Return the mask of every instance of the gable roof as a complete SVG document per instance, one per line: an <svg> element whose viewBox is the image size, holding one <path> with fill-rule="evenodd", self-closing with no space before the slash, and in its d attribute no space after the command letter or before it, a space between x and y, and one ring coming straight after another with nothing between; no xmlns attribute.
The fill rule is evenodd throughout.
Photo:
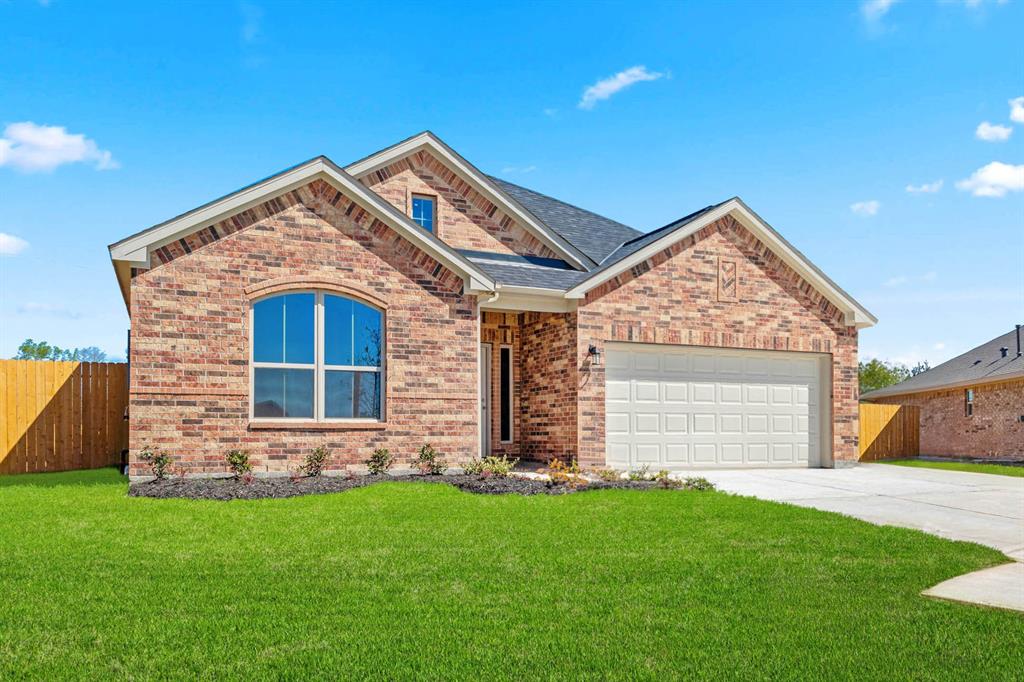
<svg viewBox="0 0 1024 682"><path fill-rule="evenodd" d="M495 183L490 177L483 173L451 148L430 131L425 131L346 166L345 171L355 177L362 177L420 150L427 149L477 191L485 195L526 229L575 267L582 270L588 270L596 264L590 257L574 246L559 233L546 224Z"/></svg>
<svg viewBox="0 0 1024 682"><path fill-rule="evenodd" d="M540 193L492 176L488 176L494 183L591 259L596 267L623 243L643 235L644 233L631 227L597 214Z"/></svg>
<svg viewBox="0 0 1024 682"><path fill-rule="evenodd" d="M319 156L114 243L108 247L126 302L129 300L127 283L131 267L149 267L152 251L210 225L318 179L325 181L447 267L465 278L468 290L492 291L496 285L488 275L451 247L417 225L378 195L324 156Z"/></svg>
<svg viewBox="0 0 1024 682"><path fill-rule="evenodd" d="M726 201L709 206L621 246L600 267L566 292L566 298L584 298L587 292L644 261L675 243L730 214L781 259L845 314L845 323L860 328L872 326L877 319L745 204L738 196Z"/></svg>
<svg viewBox="0 0 1024 682"><path fill-rule="evenodd" d="M867 400L891 396L969 386L1024 377L1024 355L1017 355L1017 330L1012 330L948 361L895 385L865 393L860 398ZM1002 357L1001 348L1008 348L1007 357ZM1024 343L1024 329L1021 329L1021 342Z"/></svg>

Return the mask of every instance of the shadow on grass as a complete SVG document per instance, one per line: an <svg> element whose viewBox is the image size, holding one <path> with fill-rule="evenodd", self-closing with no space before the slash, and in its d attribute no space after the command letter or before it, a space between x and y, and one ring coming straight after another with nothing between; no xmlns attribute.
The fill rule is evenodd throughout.
<svg viewBox="0 0 1024 682"><path fill-rule="evenodd" d="M127 484L128 479L120 473L118 467L107 467L96 469L53 473L21 474L0 476L0 488L29 486L33 487L84 486L98 486L116 484Z"/></svg>

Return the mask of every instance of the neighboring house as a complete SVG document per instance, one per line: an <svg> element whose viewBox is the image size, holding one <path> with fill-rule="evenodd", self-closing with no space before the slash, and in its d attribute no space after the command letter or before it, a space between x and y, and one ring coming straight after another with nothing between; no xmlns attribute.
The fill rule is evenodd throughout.
<svg viewBox="0 0 1024 682"><path fill-rule="evenodd" d="M246 448L260 471L280 472L296 465L312 446L326 444L340 467L359 467L377 446L406 462L429 441L455 464L489 452L530 459L577 458L583 466L674 468L692 467L831 466L857 461L857 331L877 321L737 198L714 204L648 233L482 173L428 131L343 168L321 156L113 244L109 249L131 320L130 473L146 474L136 455L145 444L168 452L191 473L220 472L227 449Z"/></svg>
<svg viewBox="0 0 1024 682"><path fill-rule="evenodd" d="M1018 325L1015 330L999 336L955 358L895 385L866 393L861 398L866 401L890 404L914 405L920 407L920 455L1013 458L1024 458L1024 356L1021 345L1024 341L1024 331Z"/></svg>

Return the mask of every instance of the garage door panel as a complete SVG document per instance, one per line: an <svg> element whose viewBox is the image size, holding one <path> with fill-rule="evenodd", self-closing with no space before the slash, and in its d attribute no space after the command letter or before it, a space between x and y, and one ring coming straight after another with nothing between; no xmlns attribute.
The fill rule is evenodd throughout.
<svg viewBox="0 0 1024 682"><path fill-rule="evenodd" d="M611 344L606 353L606 429L608 462L622 465L680 467L817 466L821 457L822 419L832 411L821 404L820 372L828 366L816 357L776 351L738 351L679 346L667 346Z"/></svg>

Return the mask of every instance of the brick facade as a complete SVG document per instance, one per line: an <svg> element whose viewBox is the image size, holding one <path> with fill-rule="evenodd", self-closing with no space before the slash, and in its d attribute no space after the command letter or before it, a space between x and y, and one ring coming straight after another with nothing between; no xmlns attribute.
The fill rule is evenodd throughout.
<svg viewBox="0 0 1024 682"><path fill-rule="evenodd" d="M232 218L165 250L156 267L132 278L132 317L130 425L131 474L148 473L135 457L144 444L165 450L190 473L222 472L224 452L232 448L247 448L259 472L283 471L297 464L311 448L324 443L333 451L332 469L358 465L380 444L406 462L426 440L457 461L477 452L477 302L462 294L462 280L326 184L318 181ZM261 428L249 423L249 305L253 286L282 281L282 287L334 287L347 292L365 292L365 298L386 305L386 423L370 427L326 426Z"/></svg>
<svg viewBox="0 0 1024 682"><path fill-rule="evenodd" d="M436 236L455 248L500 253L559 258L557 254L438 160L427 151L419 151L361 178L362 182L406 215L411 214L410 205L412 193L436 197Z"/></svg>
<svg viewBox="0 0 1024 682"><path fill-rule="evenodd" d="M837 462L854 462L857 458L858 420L857 330L844 324L841 312L735 220L728 216L680 241L619 276L590 291L578 311L576 350L578 397L578 456L581 464L594 466L605 463L605 422L604 365L592 366L586 353L592 342L603 351L604 342L617 341L825 353L832 355L833 456ZM735 264L735 300L718 296L721 259Z"/></svg>
<svg viewBox="0 0 1024 682"><path fill-rule="evenodd" d="M333 451L332 469L359 468L375 447L385 446L404 464L428 441L456 465L480 454L479 343L492 343L491 453L536 460L577 457L586 466L604 465L604 367L590 364L588 345L620 341L822 353L832 356L833 453L838 462L857 460L857 330L844 324L842 313L730 216L704 228L588 293L573 313L480 311L477 297L463 294L463 280L326 182L316 181L154 250L151 270L133 270L131 285L131 474L147 474L136 454L145 445L168 451L189 474L222 473L227 449L247 448L259 472L283 472L296 466L310 449L323 443ZM300 288L326 289L364 300L384 310L386 378L384 423L280 425L249 421L249 308L257 296ZM438 236L455 247L552 257L556 254L426 152L419 152L365 177L363 182L405 213L413 191L438 196ZM500 349L505 344L513 349L513 441L500 440Z"/></svg>
<svg viewBox="0 0 1024 682"><path fill-rule="evenodd" d="M974 394L974 408L971 416L965 415L965 387L931 392L879 398L874 402L890 404L912 405L920 407L920 455L936 456L983 457L1015 459L1024 458L1024 422L1020 421L1024 414L1024 379L973 386Z"/></svg>

